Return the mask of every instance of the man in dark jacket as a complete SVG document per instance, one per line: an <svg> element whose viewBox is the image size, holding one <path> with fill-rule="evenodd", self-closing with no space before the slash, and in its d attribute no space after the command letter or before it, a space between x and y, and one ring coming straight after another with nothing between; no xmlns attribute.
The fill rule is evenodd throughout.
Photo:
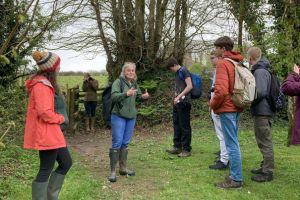
<svg viewBox="0 0 300 200"><path fill-rule="evenodd" d="M271 84L271 80L270 65L268 60L261 57L261 49L257 47L251 47L248 51L249 64L252 66L251 71L255 77L256 85L257 95L256 99L252 103L251 108L251 112L254 118L254 129L256 141L259 148L263 156L263 160L259 169L254 169L250 171L254 174L251 178L253 181L260 182L264 182L273 180L274 160L274 156L272 140L271 125L271 120L274 113L273 112L268 102L268 98L270 91Z"/></svg>

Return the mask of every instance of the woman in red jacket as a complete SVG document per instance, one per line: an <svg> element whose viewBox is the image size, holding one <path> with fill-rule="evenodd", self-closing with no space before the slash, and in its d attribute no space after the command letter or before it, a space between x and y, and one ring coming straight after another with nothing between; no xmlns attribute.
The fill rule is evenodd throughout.
<svg viewBox="0 0 300 200"><path fill-rule="evenodd" d="M34 51L32 56L40 70L28 80L26 82L26 86L29 96L24 137L24 149L34 149L39 151L40 163L39 171L36 178L32 184L32 200L52 200L57 199L63 183L66 174L72 165L72 161L62 132L60 126L65 120L63 115L59 114L54 111L54 94L59 91L59 88L56 79L57 74L60 68L60 60L59 56L51 52L42 52ZM53 171L55 161L58 161L58 167Z"/></svg>

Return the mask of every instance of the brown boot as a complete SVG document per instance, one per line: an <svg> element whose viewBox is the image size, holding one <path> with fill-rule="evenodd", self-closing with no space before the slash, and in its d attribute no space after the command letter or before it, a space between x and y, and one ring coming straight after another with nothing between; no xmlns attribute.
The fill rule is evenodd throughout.
<svg viewBox="0 0 300 200"><path fill-rule="evenodd" d="M227 176L226 176L224 181L216 184L214 185L218 188L226 189L235 188L241 188L243 184L242 182L238 181L234 181L231 177Z"/></svg>
<svg viewBox="0 0 300 200"><path fill-rule="evenodd" d="M89 123L90 119L89 117L86 117L85 120L86 132L89 132L90 130L90 121Z"/></svg>
<svg viewBox="0 0 300 200"><path fill-rule="evenodd" d="M191 156L191 152L184 150L179 154L178 153L178 157L187 157Z"/></svg>
<svg viewBox="0 0 300 200"><path fill-rule="evenodd" d="M90 120L90 128L91 132L93 132L94 134L95 130L94 128L95 122L95 117L91 117Z"/></svg>
<svg viewBox="0 0 300 200"><path fill-rule="evenodd" d="M180 154L182 152L181 148L172 147L171 149L168 149L165 151L171 154Z"/></svg>

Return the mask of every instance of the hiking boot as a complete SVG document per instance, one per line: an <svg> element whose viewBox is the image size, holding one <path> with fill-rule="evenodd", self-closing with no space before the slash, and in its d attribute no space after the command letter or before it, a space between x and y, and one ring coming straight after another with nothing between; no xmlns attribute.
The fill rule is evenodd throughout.
<svg viewBox="0 0 300 200"><path fill-rule="evenodd" d="M191 156L191 152L184 150L179 154L178 153L178 157L187 157Z"/></svg>
<svg viewBox="0 0 300 200"><path fill-rule="evenodd" d="M219 183L215 184L216 187L224 189L237 188L241 188L242 186L242 182L240 181L236 181L232 180L229 176L226 176L224 181Z"/></svg>
<svg viewBox="0 0 300 200"><path fill-rule="evenodd" d="M173 147L172 149L168 149L165 151L171 154L180 154L181 153L181 149L179 148Z"/></svg>
<svg viewBox="0 0 300 200"><path fill-rule="evenodd" d="M251 178L252 181L259 182L268 182L273 180L273 173L271 172L267 172L269 173L264 173L253 175Z"/></svg>
<svg viewBox="0 0 300 200"><path fill-rule="evenodd" d="M251 173L256 174L262 174L263 173L262 168L258 168L260 169L253 169L252 168Z"/></svg>
<svg viewBox="0 0 300 200"><path fill-rule="evenodd" d="M214 165L210 165L209 168L210 169L219 170L223 170L227 169L228 165L229 164L225 165L222 161L218 160Z"/></svg>

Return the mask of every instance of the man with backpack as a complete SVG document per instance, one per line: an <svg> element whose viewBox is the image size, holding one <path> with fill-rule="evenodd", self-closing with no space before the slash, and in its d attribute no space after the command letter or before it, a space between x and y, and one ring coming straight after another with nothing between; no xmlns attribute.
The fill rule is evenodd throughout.
<svg viewBox="0 0 300 200"><path fill-rule="evenodd" d="M236 62L240 62L243 60L243 56L238 52L234 52L233 49L234 43L232 39L226 36L217 39L214 43L216 54L220 58L217 64L216 69L216 77L214 90L214 94L210 102L210 106L214 113L218 114L220 117L221 125L223 130L226 146L228 152L229 158L230 175L225 177L224 181L216 184L216 187L227 189L228 188L238 188L242 187L242 183L243 179L242 174L242 165L240 149L238 138L238 125L240 117L240 113L243 109L236 106L233 101L232 97L235 81L235 66L232 62L226 59L230 59Z"/></svg>
<svg viewBox="0 0 300 200"><path fill-rule="evenodd" d="M193 88L191 76L190 72L188 71L186 67L181 67L175 58L170 58L167 62L165 66L167 69L172 71L175 75L175 97L173 101L173 123L174 133L173 144L173 148L165 151L171 154L176 154L180 157L186 157L191 156L191 138L192 132L190 122L191 98L190 92Z"/></svg>
<svg viewBox="0 0 300 200"><path fill-rule="evenodd" d="M263 156L263 160L261 164L260 168L250 170L254 175L250 178L254 181L259 182L264 182L273 180L274 160L274 155L272 139L271 124L271 120L274 113L270 105L269 100L270 91L272 86L272 75L270 71L270 65L268 60L262 57L261 49L257 47L252 47L247 51L250 66L252 66L251 71L255 77L256 83L256 87L257 95L256 99L252 103L251 108L251 112L254 118L254 129L256 141L259 148Z"/></svg>

